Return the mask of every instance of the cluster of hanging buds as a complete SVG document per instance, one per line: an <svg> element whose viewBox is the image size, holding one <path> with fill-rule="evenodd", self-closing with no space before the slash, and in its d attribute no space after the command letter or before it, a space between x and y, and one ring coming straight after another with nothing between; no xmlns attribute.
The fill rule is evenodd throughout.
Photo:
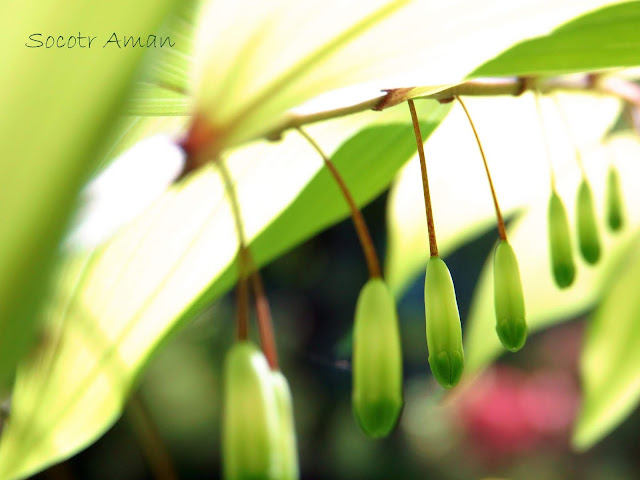
<svg viewBox="0 0 640 480"><path fill-rule="evenodd" d="M439 258L428 183L427 171L419 123L414 103L409 99L409 107L413 122L421 167L430 251L430 258L427 263L425 279L425 306L426 332L430 367L435 378L444 388L451 388L459 382L464 369L464 357L461 325L453 282L448 268L443 260ZM505 348L514 352L523 347L527 336L524 297L517 260L514 251L508 241L505 227L485 155L477 131L465 104L459 97L455 97L464 110L477 141L484 165L496 212L499 240L495 250L493 267L494 279L494 303L497 335Z"/></svg>
<svg viewBox="0 0 640 480"><path fill-rule="evenodd" d="M264 354L247 340L246 311L239 307L238 340L229 352L225 364L225 409L223 425L223 452L225 477L231 479L254 478L273 478L292 479L298 477L297 453L290 391L285 378L278 369L267 301L260 283L253 281ZM376 252L364 219L347 186L334 165L316 142L299 127L299 132L321 156L349 206L356 230L366 259L370 277L361 290L356 305L353 335L352 382L352 404L355 419L364 433L373 438L385 437L394 429L403 406L402 355L395 301L383 278ZM435 379L445 388L453 388L459 381L465 368L461 325L454 286L448 267L438 254L421 133L413 100L409 102L421 165L431 258L427 263L425 279L425 306L426 334L429 353L428 361ZM486 159L475 128L464 103L458 98L468 116L482 155L495 205L500 238L494 257L496 330L505 348L515 351L523 346L527 335L522 288L516 257L508 241ZM244 238L239 209L232 184L221 161L220 167L233 207L240 244L240 271L238 287L239 306L246 296L246 275L253 267ZM251 279L260 278L254 271Z"/></svg>
<svg viewBox="0 0 640 480"><path fill-rule="evenodd" d="M277 370L271 370L263 353L249 340L238 340L227 353L224 365L224 394L223 437L222 443L224 477L230 479L248 479L252 478L291 480L298 478L298 459L290 390L284 374Z"/></svg>
<svg viewBox="0 0 640 480"><path fill-rule="evenodd" d="M551 176L551 192L548 208L548 234L551 269L555 283L559 288L564 289L572 285L576 276L576 264L574 260L570 224L565 206L556 188L553 170L550 164ZM581 172L581 178L578 188L576 200L576 228L578 249L584 261L590 265L595 265L601 257L601 243L596 212L594 196L583 165L581 155L575 139L571 139L575 148L576 160ZM605 198L606 222L610 230L614 232L621 229L624 222L623 217L622 198L619 174L615 166L610 165L607 178L607 190ZM556 98L556 105L563 118L567 132L571 138L571 130L560 104ZM542 120L542 111L539 98L536 94L536 103L539 115Z"/></svg>
<svg viewBox="0 0 640 480"><path fill-rule="evenodd" d="M239 207L234 188L223 161L215 160L230 199L239 242L238 260L239 268L237 291L238 301L237 340L227 354L224 366L223 457L224 477L228 479L270 479L293 480L299 477L298 458L291 391L284 375L279 369L268 301L245 239ZM395 300L383 278L376 252L363 216L339 172L314 139L298 126L298 131L320 155L348 204L369 270L369 279L361 289L356 306L353 332L352 385L352 404L355 419L364 433L373 438L385 437L394 429L403 406L403 375L402 354ZM414 101L408 100L421 168L430 254L425 273L424 298L428 361L434 377L443 388L452 388L460 381L465 367L461 324L453 281L446 263L439 257L421 132ZM479 147L495 208L498 235L493 260L495 325L498 338L506 349L515 352L525 345L527 334L524 294L516 255L509 241L486 157L474 124L465 103L456 96L466 115ZM567 288L573 283L576 273L568 214L556 189L553 173L551 169L551 194L548 210L549 243L552 275L558 287ZM576 205L577 233L579 250L586 263L595 264L601 256L601 246L592 192L576 148L582 175ZM605 211L607 225L614 232L624 225L620 179L616 168L611 166L608 173ZM249 282L255 298L261 349L248 339L248 314ZM195 149L185 148L192 164L197 165L202 159L192 158Z"/></svg>
<svg viewBox="0 0 640 480"><path fill-rule="evenodd" d="M224 181L234 216L239 243L238 259L239 269L237 292L237 339L226 355L223 372L224 399L222 429L222 446L224 478L231 480L258 479L275 480L295 480L299 478L298 456L291 391L286 378L279 368L269 305L259 274L256 270L245 240L243 226L235 190L223 161L218 160L216 164ZM249 278L253 290L262 350L248 339L248 286Z"/></svg>

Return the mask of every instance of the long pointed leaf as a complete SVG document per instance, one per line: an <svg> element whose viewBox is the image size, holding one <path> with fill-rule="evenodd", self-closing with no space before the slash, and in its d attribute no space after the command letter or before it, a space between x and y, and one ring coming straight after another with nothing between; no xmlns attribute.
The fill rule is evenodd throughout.
<svg viewBox="0 0 640 480"><path fill-rule="evenodd" d="M0 215L3 227L0 250L0 385L7 382L33 335L35 314L45 292L47 277L54 260L56 246L70 215L75 197L86 178L98 161L110 128L120 110L144 49L123 50L102 46L114 31L135 33L156 29L173 2L144 0L133 6L122 0L104 3L80 3L70 0L57 1L4 2L0 8L0 18L6 21L0 29L0 55L3 73L0 77L0 141L3 151L0 161ZM26 45L39 45L28 38L41 31L41 41L47 42L48 31L53 35L77 31L78 25L82 25L85 48L30 48ZM87 35L96 36L89 50Z"/></svg>

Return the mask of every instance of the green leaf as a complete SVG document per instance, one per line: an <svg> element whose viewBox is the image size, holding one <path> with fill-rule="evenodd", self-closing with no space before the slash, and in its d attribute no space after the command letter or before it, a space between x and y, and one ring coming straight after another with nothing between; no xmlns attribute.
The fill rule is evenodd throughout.
<svg viewBox="0 0 640 480"><path fill-rule="evenodd" d="M191 101L183 94L174 90L162 87L154 84L140 83L127 102L126 113L130 115L163 116L185 116L191 114Z"/></svg>
<svg viewBox="0 0 640 480"><path fill-rule="evenodd" d="M370 98L376 97L380 88L389 88L444 85L459 82L473 69L518 41L545 33L562 22L591 9L610 3L602 0L566 0L560 5L554 0L523 1L516 4L508 0L486 0L480 15L473 1L431 3L399 1L349 2L329 1L311 5L291 0L276 3L264 2L258 6L252 0L237 0L232 3L212 2L204 10L195 43L193 80L194 106L197 113L207 119L214 131L220 131L218 146L223 149L263 135L281 124L288 111L323 93L364 84ZM442 18L455 18L456 22L443 22ZM348 104L350 99L342 97L342 105Z"/></svg>
<svg viewBox="0 0 640 480"><path fill-rule="evenodd" d="M640 225L640 192L632 192L632 184L640 173L640 167L635 160L640 151L640 145L635 138L621 136L604 146L585 155L585 164L596 198L604 198L607 172L607 159L615 155L623 179L627 180L625 191L628 204L631 228L618 235L603 236L603 252L602 263L595 268L579 264L574 284L570 288L561 290L556 287L552 278L547 241L546 197L533 207L508 232L509 241L517 255L522 280L529 331L533 332L553 325L593 306L616 273L616 266L635 244L635 233ZM494 333L495 316L492 299L493 286L492 259L490 254L475 289L465 333L465 350L467 361L467 374L471 375L480 371L504 350ZM575 214L575 194L582 176L576 165L572 175L557 185L567 202L569 215Z"/></svg>
<svg viewBox="0 0 640 480"><path fill-rule="evenodd" d="M201 9L202 0L183 0L175 10L168 16L158 37L158 42L163 38L169 37L172 47L166 47L155 50L147 61L146 67L141 78L127 104L127 113L131 115L187 115L191 114L193 100L188 96L193 67L193 55L197 17Z"/></svg>
<svg viewBox="0 0 640 480"><path fill-rule="evenodd" d="M193 90L197 99L194 104L207 115L215 126L227 126L229 146L261 135L282 123L282 115L288 110L322 93L347 86L366 84L369 98L377 96L378 89L421 86L425 89L460 82L470 71L522 40L547 34L549 30L578 15L615 2L599 0L531 0L514 3L508 0L486 0L480 15L472 0L434 4L418 2L324 2L313 7L290 0L278 5L268 1L258 8L252 0L238 0L232 3L215 3L207 8L196 39L188 28L200 11L189 1L168 29L187 48L173 49L152 63L155 67L146 80L157 88L153 95L148 93L130 106L132 114L181 114L184 110L175 97L169 107L166 96ZM514 75L525 65L531 73L546 73L547 64L534 57L531 67L524 58L517 64L508 60L502 68L501 75ZM589 59L593 45L576 43L571 54ZM627 65L615 56L609 60L608 66ZM442 22L442 18L456 18L456 23ZM193 73L190 83L186 79L187 73ZM349 103L349 97L342 99L343 106ZM353 65L352 58L357 58L357 69ZM296 38L295 47L291 42L291 36Z"/></svg>
<svg viewBox="0 0 640 480"><path fill-rule="evenodd" d="M195 28L198 15L201 9L202 0L183 0L175 10L167 17L160 35L170 37L172 48L159 48L149 60L149 65L143 76L144 81L154 84L162 88L186 95L189 89L189 80L192 70L195 35Z"/></svg>
<svg viewBox="0 0 640 480"><path fill-rule="evenodd" d="M640 258L637 247L640 242L640 236L636 234L632 248L628 249L613 274L604 299L590 320L587 330L580 362L581 375L583 390L583 403L573 432L572 445L579 450L586 450L606 435L636 408L640 395L640 351L637 347L640 342L640 298L637 293L640 279Z"/></svg>
<svg viewBox="0 0 640 480"><path fill-rule="evenodd" d="M0 242L0 385L5 384L13 374L16 362L22 355L33 337L35 316L45 291L47 278L54 261L56 247L72 209L76 194L96 164L110 128L119 112L144 49L101 48L113 31L135 33L156 29L173 2L144 0L133 5L121 0L115 2L84 4L69 0L54 3L45 1L4 3L1 9L1 18L8 20L1 28L0 51L4 71L11 73L0 76L0 141L3 151L0 167L0 213L5 233ZM85 48L28 48L29 36L36 33L56 35L76 31L81 24L84 34L97 37L91 49L86 48L88 40L84 39Z"/></svg>
<svg viewBox="0 0 640 480"><path fill-rule="evenodd" d="M514 75L545 74L550 75L589 71L614 67L635 66L640 65L640 37L637 31L637 27L640 21L640 2L627 2L606 7L579 17L554 30L549 34L519 43L481 66L470 75L474 77Z"/></svg>
<svg viewBox="0 0 640 480"><path fill-rule="evenodd" d="M117 418L131 386L155 348L182 322L233 285L235 277L236 231L220 177L216 167L205 168L165 194L155 205L85 262L80 258L68 260L58 291L47 312L48 331L37 354L21 368L14 392L11 421L0 445L0 478L25 475L72 454L104 432ZM226 160L237 189L247 234L256 260L262 265L315 233L347 216L349 210L333 180L312 148L294 131L277 144L259 142L233 154ZM371 201L385 189L401 165L412 155L415 148L412 126L406 122L368 127L347 141L331 156L360 206ZM364 122L393 120L399 114L406 119L407 113L403 107L378 114L371 112L307 129L330 153L337 139L351 136ZM450 108L432 102L423 119L423 133L427 138Z"/></svg>

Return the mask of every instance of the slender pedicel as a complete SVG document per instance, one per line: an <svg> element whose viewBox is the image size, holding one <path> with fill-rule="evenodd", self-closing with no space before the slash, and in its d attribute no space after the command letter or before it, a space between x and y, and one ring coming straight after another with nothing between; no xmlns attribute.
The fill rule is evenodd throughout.
<svg viewBox="0 0 640 480"><path fill-rule="evenodd" d="M253 261L250 250L248 249L237 197L231 177L225 165L221 159L214 162L218 169L225 185L236 227L239 243L240 261L247 265L250 275L251 284L253 288L256 305L256 310L262 349L271 368L275 370L278 369L278 360L275 340L269 305L267 300L259 273Z"/></svg>
<svg viewBox="0 0 640 480"><path fill-rule="evenodd" d="M533 92L537 111L538 115L541 133L542 142L544 146L547 158L550 178L550 182L551 190L554 191L556 187L555 176L552 160L551 151L547 134L544 124L542 108L541 103L540 96L537 90L534 90Z"/></svg>
<svg viewBox="0 0 640 480"><path fill-rule="evenodd" d="M507 237L504 223L494 186L484 151L478 134L472 119L466 106L460 97L456 96L456 98L462 107L466 115L474 134L483 162L490 188L494 205L497 223L497 226L500 239L506 241Z"/></svg>
<svg viewBox="0 0 640 480"><path fill-rule="evenodd" d="M438 382L445 388L451 388L459 382L464 368L464 358L461 327L455 292L450 273L444 261L439 259L429 191L426 164L420 127L414 103L410 99L408 103L411 114L421 167L431 257L427 263L425 278L425 310L426 334L429 353L429 360L431 371Z"/></svg>
<svg viewBox="0 0 640 480"><path fill-rule="evenodd" d="M249 310L249 295L247 275L248 265L245 250L241 245L238 252L239 259L238 266L238 278L236 290L236 305L237 311L236 338L239 340L246 340L248 336Z"/></svg>
<svg viewBox="0 0 640 480"><path fill-rule="evenodd" d="M431 257L438 256L438 250L430 196L427 172L422 137L415 107L413 100L408 100L408 105L410 110L417 146L421 169L425 207L429 240L430 252Z"/></svg>
<svg viewBox="0 0 640 480"><path fill-rule="evenodd" d="M319 154L336 182L350 208L352 218L367 264L370 278L376 278L381 277L381 272L380 263L377 256L376 251L364 218L348 188L342 177L333 163L320 147L316 141L304 130L300 127L296 127L299 132Z"/></svg>
<svg viewBox="0 0 640 480"><path fill-rule="evenodd" d="M553 95L552 98L555 104L570 141L574 149L576 161L583 177L586 178L586 173L580 150L577 140L573 134L570 123L568 117L564 108L559 100L556 95Z"/></svg>

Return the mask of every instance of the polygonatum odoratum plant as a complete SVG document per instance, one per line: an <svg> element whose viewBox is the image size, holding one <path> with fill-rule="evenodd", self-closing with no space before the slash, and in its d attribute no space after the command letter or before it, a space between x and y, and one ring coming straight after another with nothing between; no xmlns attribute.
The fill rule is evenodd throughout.
<svg viewBox="0 0 640 480"><path fill-rule="evenodd" d="M538 332L577 316L586 316L583 341L574 356L579 364L581 403L569 436L577 453L592 447L624 421L640 400L640 262L638 237L640 230L640 3L596 0L389 1L197 0L119 0L81 5L71 0L37 0L3 5L1 98L0 281L0 479L26 478L69 458L98 440L121 417L131 424L157 478L179 478L161 438L188 413L198 420L179 431L203 430L218 440L206 447L216 474L228 479L297 479L312 471L309 439L326 421L310 406L321 396L350 403L348 425L367 450L417 439L416 405L465 403L496 359L521 362L535 351ZM341 353L322 361L341 376L343 389L302 378L292 352L304 350L303 326L292 326L263 268L346 218L361 249L350 275L333 271L333 304L350 306L330 321L319 315L313 329L339 324ZM453 252L488 237L492 248L475 255L480 273L464 279ZM288 284L288 298L303 298L305 281L321 288L312 254L291 266L301 281ZM207 360L191 351L166 362L164 352L176 351L186 332L206 340ZM380 216L364 206L386 202L386 236L371 233ZM409 322L403 304L417 293L420 323ZM199 408L167 407L197 396ZM329 452L320 471L334 472ZM110 41L114 35L133 39L122 44ZM416 396L415 381L428 386Z"/></svg>

